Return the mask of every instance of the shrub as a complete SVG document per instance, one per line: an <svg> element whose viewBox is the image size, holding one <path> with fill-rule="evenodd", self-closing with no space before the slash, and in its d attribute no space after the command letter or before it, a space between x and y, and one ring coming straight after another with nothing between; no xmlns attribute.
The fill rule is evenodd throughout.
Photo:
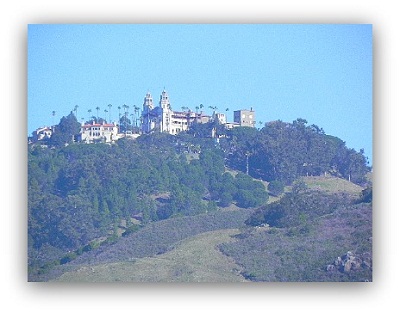
<svg viewBox="0 0 400 313"><path fill-rule="evenodd" d="M73 260L77 257L77 254L74 252L70 252L60 259L60 264L64 264L69 262Z"/></svg>
<svg viewBox="0 0 400 313"><path fill-rule="evenodd" d="M280 181L274 180L275 181L271 181L268 186L268 190L272 195L277 196L281 195L284 191L284 187L285 187L284 183Z"/></svg>
<svg viewBox="0 0 400 313"><path fill-rule="evenodd" d="M329 195L329 194L317 191L311 191L301 192L295 191L284 195L280 201L269 204L263 207L247 220L246 223L253 226L266 223L274 227L294 227L313 220L317 217L333 212L336 208L349 203L348 197L344 195Z"/></svg>
<svg viewBox="0 0 400 313"><path fill-rule="evenodd" d="M123 237L128 235L137 231L141 228L141 226L137 224L134 224L132 225L126 229L126 230L122 235Z"/></svg>

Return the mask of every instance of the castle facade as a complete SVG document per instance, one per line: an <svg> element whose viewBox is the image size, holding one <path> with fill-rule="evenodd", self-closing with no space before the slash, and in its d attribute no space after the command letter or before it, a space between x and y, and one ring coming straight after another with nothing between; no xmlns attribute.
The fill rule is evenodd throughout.
<svg viewBox="0 0 400 313"><path fill-rule="evenodd" d="M150 92L147 93L144 99L141 117L141 133L149 133L157 131L164 132L175 135L183 131L187 131L193 123L205 123L216 120L221 124L225 125L227 128L231 128L239 126L255 127L255 112L252 110L242 110L234 111L234 123L228 123L225 114L214 111L212 116L206 115L201 112L194 112L190 110L186 111L173 111L171 105L168 94L164 88L159 98L158 106L155 106Z"/></svg>
<svg viewBox="0 0 400 313"><path fill-rule="evenodd" d="M173 111L171 105L168 95L164 88L161 94L158 106L154 105L152 96L149 92L145 95L141 118L141 129L142 133L149 133L157 131L164 132L174 135L187 130L194 123L206 123L211 120L211 117L200 113L190 111Z"/></svg>
<svg viewBox="0 0 400 313"><path fill-rule="evenodd" d="M229 129L240 126L255 127L255 113L252 108L249 110L240 110L234 111L234 122L227 122L226 114L217 112L215 107L212 116L203 113L203 111L197 112L199 108L198 106L195 113L186 107L187 111L173 111L168 94L165 89L162 91L157 107L154 103L150 91L145 95L141 114L139 131L134 133L126 130L122 134L118 123L106 123L105 119L101 124L94 121L90 123L82 123L80 132L76 137L75 141L88 143L101 142L111 143L121 138L126 137L136 138L142 134L148 134L154 132L163 132L175 135L183 131L187 131L194 123L207 123L211 121L216 121ZM43 127L39 128L32 133L31 142L37 142L42 141L51 137L54 131L55 126L50 127ZM215 132L209 135L214 137Z"/></svg>

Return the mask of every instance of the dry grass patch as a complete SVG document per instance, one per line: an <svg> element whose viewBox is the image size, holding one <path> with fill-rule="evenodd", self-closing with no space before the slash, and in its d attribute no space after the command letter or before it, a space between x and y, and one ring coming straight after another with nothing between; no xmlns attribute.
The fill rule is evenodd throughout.
<svg viewBox="0 0 400 313"><path fill-rule="evenodd" d="M343 192L355 195L356 196L360 195L360 194L363 189L362 187L347 180L336 177L328 176L327 177L321 176L310 176L308 177L303 177L302 180L306 183L307 187L311 189L323 191L331 193L339 193Z"/></svg>
<svg viewBox="0 0 400 313"><path fill-rule="evenodd" d="M233 241L232 236L238 234L240 230L234 229L227 229L207 232L185 239L175 245L171 251L152 257L147 257L128 262L111 263L94 266L85 266L76 271L65 273L56 281L73 282L185 282L243 282L247 281L240 275L241 268L235 264L233 260L220 252L217 247L219 244Z"/></svg>

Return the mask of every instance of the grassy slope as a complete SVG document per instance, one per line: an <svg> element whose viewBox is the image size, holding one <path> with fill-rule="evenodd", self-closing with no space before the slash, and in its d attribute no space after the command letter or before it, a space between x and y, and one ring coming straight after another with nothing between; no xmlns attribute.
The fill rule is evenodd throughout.
<svg viewBox="0 0 400 313"><path fill-rule="evenodd" d="M340 178L327 175L329 176L314 176L302 177L297 181L302 181L308 186L306 187L310 189L323 191L331 193L339 193L343 192L348 193L356 197L358 197L363 189L362 187L347 180ZM268 203L270 203L280 200L281 196L277 197L270 194L269 196ZM239 172L231 169L226 169L226 172L228 172L234 176ZM259 181L264 184L267 191L269 182L263 181L264 180L254 179ZM289 192L291 190L291 186L285 186L285 192ZM367 177L371 182L372 180L371 175L370 173Z"/></svg>
<svg viewBox="0 0 400 313"><path fill-rule="evenodd" d="M226 209L215 214L212 218L208 215L161 221L152 226L158 226L145 236L140 235L142 231L123 242L103 251L95 252L96 257L83 260L72 267L57 280L61 281L126 282L229 282L246 281L238 272L255 275L256 280L272 281L297 280L341 280L342 277L327 278L323 272L322 275L299 276L294 272L285 272L296 267L301 263L308 264L307 269L297 267L296 271L309 271L311 267L321 272L321 267L340 253L353 249L359 240L355 240L352 244L348 241L355 238L356 232L353 227L346 229L353 218L349 219L344 216L343 212L334 219L336 224L335 231L331 231L331 226L324 225L325 218L313 232L315 237L310 234L304 238L288 237L285 230L269 235L263 232L250 235L246 240L232 241L231 235L238 234L237 226L227 226L227 220L244 220L243 216L237 216L238 210ZM345 180L333 177L302 177L308 188L335 193L345 192L357 196L362 191L361 187ZM157 242L160 247L149 249L149 253L141 253L140 245L153 245ZM220 253L216 246L225 247L224 252L235 258L238 264L242 264L244 268L234 263L231 258ZM370 229L369 224L361 235L362 243L366 239ZM323 260L314 259L315 253L325 255ZM124 251L133 247L139 252ZM225 227L218 225L224 219ZM97 264L88 267L88 259L90 264ZM218 223L210 228L210 224ZM166 243L162 241L170 237Z"/></svg>
<svg viewBox="0 0 400 313"><path fill-rule="evenodd" d="M372 209L371 204L358 204L339 209L332 214L326 215L314 221L310 226L309 233L293 233L297 228L288 228L253 229L247 229L238 236L238 240L221 244L219 249L231 257L239 264L244 267L244 275L254 281L280 281L372 281L372 270L365 269L347 274L337 271L329 272L325 270L328 264L332 264L337 257L344 255L347 251L351 251L359 256L372 255Z"/></svg>
<svg viewBox="0 0 400 313"><path fill-rule="evenodd" d="M106 264L128 262L164 254L174 248L176 244L194 236L211 231L227 229L236 229L245 227L244 222L252 212L252 210L235 208L234 206L231 208L226 208L204 214L193 216L178 217L151 223L139 230L125 237L121 237L116 243L109 245L102 246L97 249L84 253L72 261L63 265L56 266L41 274L31 274L28 281L46 281L53 280L67 272L75 271L82 267Z"/></svg>
<svg viewBox="0 0 400 313"><path fill-rule="evenodd" d="M349 251L362 254L372 254L372 204L361 204L353 205L338 210L334 213L320 218L312 224L310 233L292 236L289 232L297 229L280 229L260 230L248 229L238 236L239 240L227 243L223 243L220 247L223 252L234 258L237 263L244 267L244 275L256 281L372 281L372 272L368 269L347 275L339 272L328 273L323 269L337 257ZM348 194L355 199L359 197L364 188L347 180L330 176L321 176L315 177L301 177L298 181L303 181L309 189L317 190L334 194ZM279 200L279 198L270 198L269 203ZM285 187L285 192L290 191L291 187Z"/></svg>
<svg viewBox="0 0 400 313"><path fill-rule="evenodd" d="M234 229L227 229L208 232L197 235L184 240L177 244L172 250L160 255L138 259L133 262L124 262L104 264L90 267L84 266L76 271L65 273L55 281L72 282L184 282L243 282L246 280L239 273L241 269L229 258L221 253L216 247L220 243L233 241L231 236L239 233L239 231Z"/></svg>
<svg viewBox="0 0 400 313"><path fill-rule="evenodd" d="M306 184L308 188L323 191L334 193L346 192L355 196L359 196L363 188L360 186L341 178L330 176L325 177L323 176L311 176L307 177L303 177L302 179Z"/></svg>

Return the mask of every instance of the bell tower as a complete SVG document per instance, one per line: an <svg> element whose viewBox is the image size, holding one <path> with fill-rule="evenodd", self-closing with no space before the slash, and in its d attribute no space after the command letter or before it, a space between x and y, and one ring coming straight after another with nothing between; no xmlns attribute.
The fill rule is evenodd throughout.
<svg viewBox="0 0 400 313"><path fill-rule="evenodd" d="M146 108L146 107L150 109L151 111L154 107L153 103L153 99L150 93L151 92L147 92L145 98L144 97L143 110L147 109Z"/></svg>
<svg viewBox="0 0 400 313"><path fill-rule="evenodd" d="M154 108L153 101L153 99L150 93L151 92L147 92L145 97L144 100L142 114L142 132L145 133L149 133L151 130L153 126L152 125L151 116L151 112Z"/></svg>
<svg viewBox="0 0 400 313"><path fill-rule="evenodd" d="M163 132L170 132L170 126L172 113L171 106L168 94L164 88L161 94L159 104L159 108L160 106L162 113L161 111L160 131Z"/></svg>
<svg viewBox="0 0 400 313"><path fill-rule="evenodd" d="M161 94L160 98L159 105L162 109L170 109L171 107L168 94L164 87L164 89Z"/></svg>

